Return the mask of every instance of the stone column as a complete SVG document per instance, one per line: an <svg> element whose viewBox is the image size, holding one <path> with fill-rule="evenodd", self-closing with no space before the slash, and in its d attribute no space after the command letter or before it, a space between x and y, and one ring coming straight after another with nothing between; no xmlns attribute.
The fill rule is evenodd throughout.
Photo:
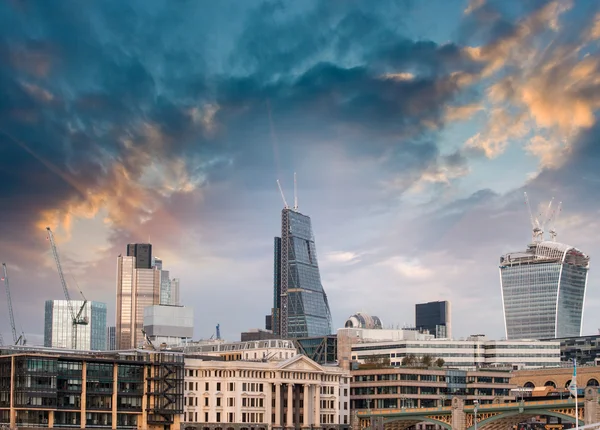
<svg viewBox="0 0 600 430"><path fill-rule="evenodd" d="M266 390L266 394L265 398L266 406L265 410L266 410L265 414L266 414L264 422L268 424L274 424L271 422L272 418L272 400L273 396L272 391L272 383L265 383L264 385Z"/></svg>
<svg viewBox="0 0 600 430"><path fill-rule="evenodd" d="M598 418L600 414L600 410L598 402L598 390L594 387L588 387L585 389L584 408L584 421L585 425L596 423L598 422Z"/></svg>
<svg viewBox="0 0 600 430"><path fill-rule="evenodd" d="M309 384L305 383L304 385L303 398L303 418L302 427L309 427Z"/></svg>
<svg viewBox="0 0 600 430"><path fill-rule="evenodd" d="M278 382L279 383L275 383L276 390L275 395L275 419L274 426L278 428L282 427L281 426L281 418L282 414L281 401L281 386L282 384Z"/></svg>
<svg viewBox="0 0 600 430"><path fill-rule="evenodd" d="M289 383L287 385L287 412L286 427L290 428L294 426L293 421L293 384Z"/></svg>
<svg viewBox="0 0 600 430"><path fill-rule="evenodd" d="M314 385L315 394L314 415L314 426L318 428L319 427L321 426L320 417L320 395L321 385L319 384L315 384L317 385Z"/></svg>
<svg viewBox="0 0 600 430"><path fill-rule="evenodd" d="M464 409L464 401L457 397L452 397L452 430L465 430L466 426L466 419Z"/></svg>

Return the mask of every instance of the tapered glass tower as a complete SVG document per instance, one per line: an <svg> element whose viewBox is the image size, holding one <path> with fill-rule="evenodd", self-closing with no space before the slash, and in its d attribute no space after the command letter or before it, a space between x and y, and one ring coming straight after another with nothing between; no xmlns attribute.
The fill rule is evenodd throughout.
<svg viewBox="0 0 600 430"><path fill-rule="evenodd" d="M500 258L500 274L506 334L507 339L545 339L576 336L581 336L583 310L589 263L589 257L575 247L552 241L534 241L525 252L508 253Z"/></svg>
<svg viewBox="0 0 600 430"><path fill-rule="evenodd" d="M282 210L282 229L281 238L276 238L274 244L275 263L274 272L274 304L272 314L272 321L273 331L285 338L294 338L320 336L331 334L331 313L325 292L321 283L316 251L314 236L312 231L310 218L293 209L287 207Z"/></svg>

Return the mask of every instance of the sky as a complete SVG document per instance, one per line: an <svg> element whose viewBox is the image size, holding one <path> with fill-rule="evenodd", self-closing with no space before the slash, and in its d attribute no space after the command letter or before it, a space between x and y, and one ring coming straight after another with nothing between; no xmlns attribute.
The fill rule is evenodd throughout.
<svg viewBox="0 0 600 430"><path fill-rule="evenodd" d="M7 263L17 326L33 344L43 342L44 300L64 298L44 227L54 231L72 297L78 297L77 284L88 299L107 303L109 326L115 318L117 256L126 252L126 243L150 241L172 276L180 278L182 303L195 309L195 339L211 337L219 323L224 339L239 340L240 331L263 326L272 306L273 238L280 234L281 198L275 180L280 179L287 201L293 201L293 176L296 171L299 210L312 218L323 285L330 303L335 329L357 311L379 316L387 328L414 324L414 303L437 300L451 300L454 338L481 332L496 340L504 336L498 264L502 253L523 250L531 239L531 224L523 193L527 192L535 215L553 199L564 207L555 223L559 241L575 246L592 257L584 313L584 334L596 334L600 326L599 254L600 172L600 55L600 3L595 1L485 0L378 1L362 0L301 1L107 0L102 2L5 0L0 4L0 260ZM0 297L0 333L11 339L4 295Z"/></svg>

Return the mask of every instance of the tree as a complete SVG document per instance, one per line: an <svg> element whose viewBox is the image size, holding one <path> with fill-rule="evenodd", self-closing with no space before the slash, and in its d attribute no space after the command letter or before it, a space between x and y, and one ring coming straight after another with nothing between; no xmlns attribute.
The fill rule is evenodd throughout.
<svg viewBox="0 0 600 430"><path fill-rule="evenodd" d="M417 358L416 356L412 354L409 354L403 358L401 362L401 365L410 367L411 366L415 366L418 362Z"/></svg>
<svg viewBox="0 0 600 430"><path fill-rule="evenodd" d="M421 357L421 364L427 367L433 366L432 365L433 361L433 357L431 355L427 354L426 354Z"/></svg>
<svg viewBox="0 0 600 430"><path fill-rule="evenodd" d="M364 364L360 365L359 368L364 369L382 368L389 367L390 365L390 361L389 357L379 357L375 356L373 357L369 357L364 359Z"/></svg>
<svg viewBox="0 0 600 430"><path fill-rule="evenodd" d="M435 365L440 368L444 366L445 362L446 361L442 358L437 358L437 360L435 360Z"/></svg>

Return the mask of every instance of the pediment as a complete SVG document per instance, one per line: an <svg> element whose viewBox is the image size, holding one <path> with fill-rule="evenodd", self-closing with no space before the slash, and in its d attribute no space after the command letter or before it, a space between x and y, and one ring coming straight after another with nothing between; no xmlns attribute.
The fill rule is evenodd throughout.
<svg viewBox="0 0 600 430"><path fill-rule="evenodd" d="M298 355L279 364L279 370L290 371L312 371L323 372L324 370L319 364L313 361L307 357L303 355Z"/></svg>

